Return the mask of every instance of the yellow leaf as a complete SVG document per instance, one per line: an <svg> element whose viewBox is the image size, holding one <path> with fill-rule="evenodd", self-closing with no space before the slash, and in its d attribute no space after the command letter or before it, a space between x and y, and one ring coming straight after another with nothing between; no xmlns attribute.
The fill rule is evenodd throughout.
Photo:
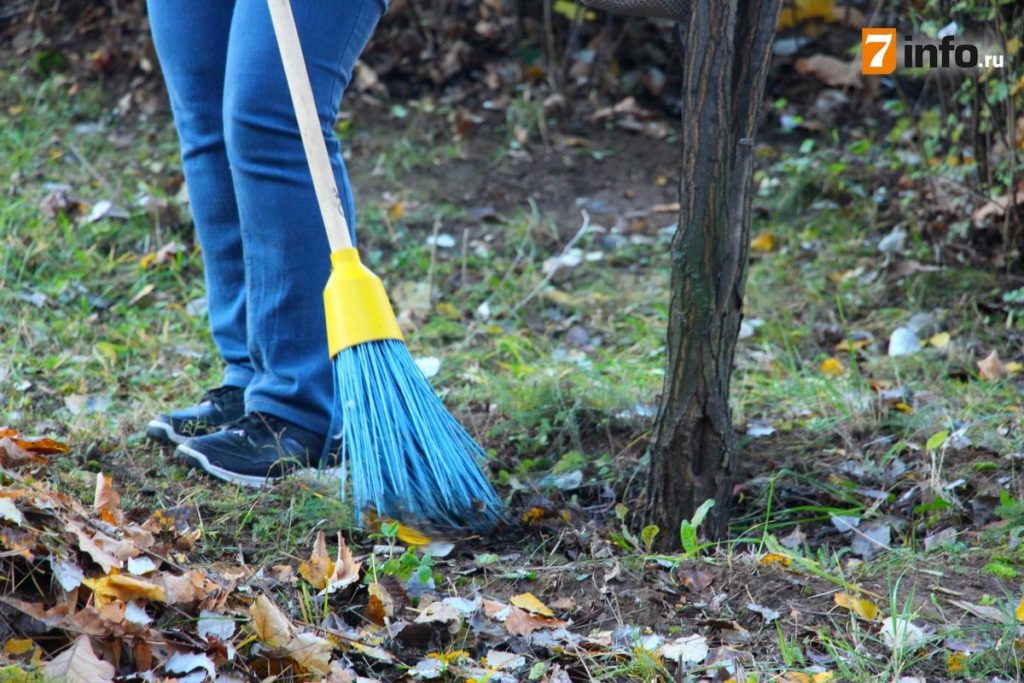
<svg viewBox="0 0 1024 683"><path fill-rule="evenodd" d="M6 642L3 649L4 654L15 656L21 655L32 650L34 646L33 642L29 639L11 639Z"/></svg>
<svg viewBox="0 0 1024 683"><path fill-rule="evenodd" d="M843 340L836 344L835 349L837 351L841 351L860 350L865 348L869 345L870 341L869 339L858 339L853 341Z"/></svg>
<svg viewBox="0 0 1024 683"><path fill-rule="evenodd" d="M962 653L953 653L948 656L946 660L947 671L952 674L962 673L965 669L966 665L966 656Z"/></svg>
<svg viewBox="0 0 1024 683"><path fill-rule="evenodd" d="M821 373L827 376L840 376L844 374L845 369L841 361L834 357L829 357L822 362L820 368Z"/></svg>
<svg viewBox="0 0 1024 683"><path fill-rule="evenodd" d="M436 305L435 310L444 317L453 320L457 320L461 318L461 314L458 309L452 304L448 302L441 302Z"/></svg>
<svg viewBox="0 0 1024 683"><path fill-rule="evenodd" d="M139 264L142 269L148 268L155 260L156 256L156 252L150 252L145 255L140 259Z"/></svg>
<svg viewBox="0 0 1024 683"><path fill-rule="evenodd" d="M776 240L774 234L766 231L760 233L751 240L750 247L753 251L764 253L771 252L775 247Z"/></svg>
<svg viewBox="0 0 1024 683"><path fill-rule="evenodd" d="M404 214L404 205L400 202L394 202L388 209L388 215L391 220L398 220L402 218Z"/></svg>
<svg viewBox="0 0 1024 683"><path fill-rule="evenodd" d="M1016 375L1020 373L1024 369L1024 365L1019 362L1014 361L1012 362L1005 363L1004 367L1008 375Z"/></svg>
<svg viewBox="0 0 1024 683"><path fill-rule="evenodd" d="M908 404L902 401L899 401L892 406L898 411L909 414L913 412L913 408Z"/></svg>
<svg viewBox="0 0 1024 683"><path fill-rule="evenodd" d="M1018 621L1024 622L1024 597L1022 597L1015 610L1015 616Z"/></svg>
<svg viewBox="0 0 1024 683"><path fill-rule="evenodd" d="M432 539L428 536L420 531L410 526L398 523L397 538L403 542L415 546L421 546L428 545Z"/></svg>
<svg viewBox="0 0 1024 683"><path fill-rule="evenodd" d="M879 611L876 605L869 601L864 599L860 599L846 593L837 593L834 597L835 605L846 608L865 620L873 620L878 617Z"/></svg>
<svg viewBox="0 0 1024 683"><path fill-rule="evenodd" d="M812 683L827 683L833 680L834 676L832 672L821 672L813 675L811 678Z"/></svg>
<svg viewBox="0 0 1024 683"><path fill-rule="evenodd" d="M758 560L759 564L766 565L777 563L781 564L786 567L790 566L792 563L792 558L783 554L775 553L767 553Z"/></svg>
<svg viewBox="0 0 1024 683"><path fill-rule="evenodd" d="M779 30L790 28L802 22L814 19L830 20L834 17L835 7L835 0L794 0L784 4L778 20L777 26Z"/></svg>
<svg viewBox="0 0 1024 683"><path fill-rule="evenodd" d="M334 564L327 552L324 533L320 531L317 535L310 558L300 564L299 573L308 583L318 590L322 590L328 585L328 579L334 571Z"/></svg>
<svg viewBox="0 0 1024 683"><path fill-rule="evenodd" d="M510 601L513 605L529 612L548 617L554 617L554 612L530 592L513 596Z"/></svg>
<svg viewBox="0 0 1024 683"><path fill-rule="evenodd" d="M808 674L801 672L789 671L784 673L775 680L779 683L811 683L812 679Z"/></svg>
<svg viewBox="0 0 1024 683"><path fill-rule="evenodd" d="M936 334L929 339L929 344L936 349L945 349L949 344L951 340L951 335L947 332L942 332Z"/></svg>
<svg viewBox="0 0 1024 683"><path fill-rule="evenodd" d="M166 594L163 587L130 576L118 574L110 574L96 579L86 578L81 582L93 591L96 608L102 607L113 600L119 600L126 603L135 600L148 600L166 602Z"/></svg>
<svg viewBox="0 0 1024 683"><path fill-rule="evenodd" d="M469 653L464 650L456 650L456 651L444 653L436 652L427 653L426 657L435 659L440 661L446 665L456 662L461 659L469 657Z"/></svg>
<svg viewBox="0 0 1024 683"><path fill-rule="evenodd" d="M556 0L552 6L552 10L570 20L574 20L578 9L581 9L574 0ZM596 20L596 13L590 10L586 10L581 13L584 20L591 21Z"/></svg>

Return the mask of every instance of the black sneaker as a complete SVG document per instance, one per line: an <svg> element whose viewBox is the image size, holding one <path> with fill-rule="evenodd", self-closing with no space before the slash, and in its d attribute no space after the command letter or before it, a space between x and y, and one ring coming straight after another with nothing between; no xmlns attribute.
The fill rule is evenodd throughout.
<svg viewBox="0 0 1024 683"><path fill-rule="evenodd" d="M218 432L191 438L176 448L175 456L186 464L198 468L219 479L251 487L265 487L296 471L317 468L324 445L325 437L298 427L292 423L267 413L253 412L233 421Z"/></svg>
<svg viewBox="0 0 1024 683"><path fill-rule="evenodd" d="M223 386L206 392L197 404L165 414L161 414L149 422L146 429L146 437L159 442L171 445L184 443L190 437L208 434L241 417L244 413L244 389L232 386Z"/></svg>

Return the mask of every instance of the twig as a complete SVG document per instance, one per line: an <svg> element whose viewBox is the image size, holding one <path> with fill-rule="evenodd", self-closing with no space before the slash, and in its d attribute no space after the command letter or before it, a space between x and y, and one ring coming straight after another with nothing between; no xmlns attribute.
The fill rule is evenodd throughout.
<svg viewBox="0 0 1024 683"><path fill-rule="evenodd" d="M469 232L468 228L464 228L462 236L461 255L461 262L460 285L461 289L465 290L468 277L468 272L467 255Z"/></svg>
<svg viewBox="0 0 1024 683"><path fill-rule="evenodd" d="M551 280L558 271L560 267L562 257L566 255L589 230L590 226L590 220L589 213L585 210L581 210L583 222L580 228L570 241L564 246L561 252L555 260L551 269L531 291L528 295L510 309L506 315L512 316L521 308L535 298L540 292Z"/></svg>

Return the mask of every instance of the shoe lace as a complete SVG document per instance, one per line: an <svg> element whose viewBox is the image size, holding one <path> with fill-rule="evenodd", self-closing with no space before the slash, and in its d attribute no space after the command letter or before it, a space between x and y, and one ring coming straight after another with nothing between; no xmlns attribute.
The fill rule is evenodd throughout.
<svg viewBox="0 0 1024 683"><path fill-rule="evenodd" d="M286 425L286 423L275 416L270 414L258 411L244 414L224 427L227 429L233 429L240 430L248 434L253 434L261 432L267 432L271 434L280 434Z"/></svg>

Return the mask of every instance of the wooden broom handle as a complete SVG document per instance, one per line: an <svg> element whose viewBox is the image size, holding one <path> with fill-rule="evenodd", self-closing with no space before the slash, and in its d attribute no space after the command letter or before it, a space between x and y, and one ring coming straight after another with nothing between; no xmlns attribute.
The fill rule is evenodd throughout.
<svg viewBox="0 0 1024 683"><path fill-rule="evenodd" d="M307 161L309 166L318 203L332 252L352 246L352 241L329 158L300 44L297 30L289 0L267 0L274 30Z"/></svg>

